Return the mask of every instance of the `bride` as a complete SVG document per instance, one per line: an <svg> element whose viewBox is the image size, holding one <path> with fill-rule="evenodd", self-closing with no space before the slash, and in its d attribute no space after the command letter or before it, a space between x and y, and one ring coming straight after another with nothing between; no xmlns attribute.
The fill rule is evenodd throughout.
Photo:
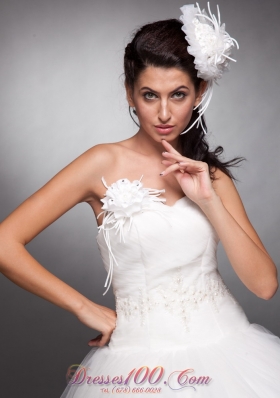
<svg viewBox="0 0 280 398"><path fill-rule="evenodd" d="M106 227L106 200L104 196L116 181L125 178L129 181L141 180L143 186L155 190L166 206L173 207L183 198L188 198L202 211L214 229L223 246L235 272L245 286L258 297L267 300L273 297L278 288L277 269L275 265L248 218L234 182L231 166L237 165L241 158L236 158L226 162L221 160L222 147L210 151L205 136L207 128L203 115L212 95L213 84L222 74L227 66L231 49L236 43L230 36L226 36L227 52L220 54L220 64L215 62L205 69L205 64L194 63L200 56L200 42L193 38L192 21L189 16L190 7L182 8L183 14L182 22L175 20L160 21L141 27L126 48L124 60L126 95L132 116L139 125L138 133L127 139L119 142L97 145L89 149L54 176L51 180L27 199L0 224L0 270L6 277L19 286L72 313L85 325L99 332L98 337L89 341L90 346L102 347L109 343L117 323L117 311L92 301L48 271L24 247L41 232L78 203L87 202L94 211L100 232ZM110 268L105 286L107 292L114 273L114 264ZM206 38L205 24L199 18L197 23ZM187 52L186 34L191 45ZM196 15L200 10L192 8ZM107 241L109 251L111 243Z"/></svg>

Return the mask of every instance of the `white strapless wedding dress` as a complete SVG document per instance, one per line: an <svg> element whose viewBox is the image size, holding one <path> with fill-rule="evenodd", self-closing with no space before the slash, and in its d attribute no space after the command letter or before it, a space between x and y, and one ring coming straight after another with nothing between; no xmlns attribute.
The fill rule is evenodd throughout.
<svg viewBox="0 0 280 398"><path fill-rule="evenodd" d="M217 268L216 250L219 239L214 229L200 208L185 196L171 206L164 205L160 191L144 188L140 180L131 182L124 178L113 184L108 188L103 202L104 216L97 239L104 265L108 273L107 290L111 281L116 300L117 322L108 345L90 350L60 398L96 398L114 395L121 397L140 397L157 396L167 398L280 398L280 338L259 324L250 324L243 310L224 283Z"/></svg>

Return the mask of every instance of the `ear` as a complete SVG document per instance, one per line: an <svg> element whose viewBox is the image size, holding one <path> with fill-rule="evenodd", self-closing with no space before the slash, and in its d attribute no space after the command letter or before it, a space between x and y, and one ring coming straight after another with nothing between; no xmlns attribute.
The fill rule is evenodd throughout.
<svg viewBox="0 0 280 398"><path fill-rule="evenodd" d="M129 106L134 107L133 94L131 87L128 86L126 82L125 84L126 94L126 96Z"/></svg>
<svg viewBox="0 0 280 398"><path fill-rule="evenodd" d="M202 96L207 88L207 86L208 82L203 80L200 84L199 90L196 97L195 103L194 105L196 106L201 102Z"/></svg>

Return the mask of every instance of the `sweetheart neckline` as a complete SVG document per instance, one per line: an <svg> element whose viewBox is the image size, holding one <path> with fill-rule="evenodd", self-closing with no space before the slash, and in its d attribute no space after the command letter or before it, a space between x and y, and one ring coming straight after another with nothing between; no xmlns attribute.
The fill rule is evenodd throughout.
<svg viewBox="0 0 280 398"><path fill-rule="evenodd" d="M157 204L158 203L168 208L173 208L180 202L184 199L188 199L186 195L182 197L175 201L173 205L168 205L163 202L152 202ZM99 226L98 224L98 222L97 225L99 228L102 224L102 222Z"/></svg>
<svg viewBox="0 0 280 398"><path fill-rule="evenodd" d="M176 206L180 201L187 198L186 194L185 196L182 197L177 200L171 205L167 205L167 204L163 202L158 202L165 206L168 207L172 208Z"/></svg>

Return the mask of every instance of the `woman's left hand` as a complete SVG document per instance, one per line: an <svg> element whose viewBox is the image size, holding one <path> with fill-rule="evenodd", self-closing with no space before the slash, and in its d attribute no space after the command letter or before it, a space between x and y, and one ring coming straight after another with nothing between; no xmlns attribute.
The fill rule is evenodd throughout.
<svg viewBox="0 0 280 398"><path fill-rule="evenodd" d="M217 196L212 186L211 180L210 178L208 164L204 162L191 159L183 156L173 148L174 147L165 140L161 140L166 151L162 155L166 158L161 162L168 167L160 174L163 176L173 173L185 194L190 199L199 205L204 203L207 201L212 199Z"/></svg>

